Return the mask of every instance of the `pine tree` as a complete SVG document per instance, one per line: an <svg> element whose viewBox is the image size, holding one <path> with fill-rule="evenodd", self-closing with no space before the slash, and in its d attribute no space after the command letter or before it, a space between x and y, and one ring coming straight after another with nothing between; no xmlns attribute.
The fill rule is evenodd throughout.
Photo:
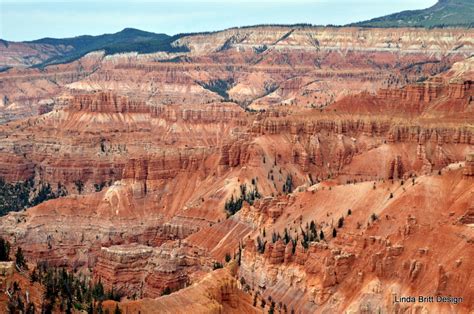
<svg viewBox="0 0 474 314"><path fill-rule="evenodd" d="M335 228L333 228L333 232L332 233L334 239L337 235L337 232Z"/></svg>
<svg viewBox="0 0 474 314"><path fill-rule="evenodd" d="M266 244L267 241L263 241L258 235L257 240L257 251L262 254L264 253Z"/></svg>
<svg viewBox="0 0 474 314"><path fill-rule="evenodd" d="M104 288L102 284L100 278L99 280L94 286L92 290L92 295L95 300L103 300L104 298Z"/></svg>
<svg viewBox="0 0 474 314"><path fill-rule="evenodd" d="M114 311L114 314L121 314L122 312L118 306L118 305L117 303Z"/></svg>
<svg viewBox="0 0 474 314"><path fill-rule="evenodd" d="M36 309L34 303L31 303L31 302L27 304L26 313L27 314L34 314L36 313Z"/></svg>
<svg viewBox="0 0 474 314"><path fill-rule="evenodd" d="M89 305L87 309L87 313L90 314L94 314L94 306L92 301L90 304L89 302Z"/></svg>
<svg viewBox="0 0 474 314"><path fill-rule="evenodd" d="M76 186L76 188L79 194L83 194L82 193L84 189L84 184L81 180L78 180L74 181L74 182Z"/></svg>
<svg viewBox="0 0 474 314"><path fill-rule="evenodd" d="M284 243L287 244L290 242L291 238L288 233L288 231L286 227L284 230L284 235L283 240L284 238Z"/></svg>
<svg viewBox="0 0 474 314"><path fill-rule="evenodd" d="M324 240L324 233L322 229L320 232L320 239L323 240Z"/></svg>
<svg viewBox="0 0 474 314"><path fill-rule="evenodd" d="M35 197L31 200L30 205L31 206L35 206L47 200L57 198L57 197L54 192L53 192L49 183L45 183L47 184L41 184L40 190L39 191Z"/></svg>
<svg viewBox="0 0 474 314"><path fill-rule="evenodd" d="M99 302L97 306L97 312L98 314L102 314L103 312L102 300L100 301Z"/></svg>
<svg viewBox="0 0 474 314"><path fill-rule="evenodd" d="M338 221L338 228L342 228L344 224L344 218L342 217L340 217Z"/></svg>
<svg viewBox="0 0 474 314"><path fill-rule="evenodd" d="M15 261L17 266L21 268L28 269L27 264L26 266L26 261L23 254L21 247L18 247L17 251L15 255Z"/></svg>
<svg viewBox="0 0 474 314"><path fill-rule="evenodd" d="M2 238L0 238L0 261L7 261L9 260L10 246L9 242L5 240Z"/></svg>
<svg viewBox="0 0 474 314"><path fill-rule="evenodd" d="M33 283L37 281L38 281L38 277L37 270L38 269L34 268L32 273L31 276L30 281Z"/></svg>
<svg viewBox="0 0 474 314"><path fill-rule="evenodd" d="M273 301L271 301L271 303L268 313L270 314L274 314L275 308L275 302Z"/></svg>
<svg viewBox="0 0 474 314"><path fill-rule="evenodd" d="M371 216L372 221L376 221L378 218L378 216L374 213L372 213Z"/></svg>

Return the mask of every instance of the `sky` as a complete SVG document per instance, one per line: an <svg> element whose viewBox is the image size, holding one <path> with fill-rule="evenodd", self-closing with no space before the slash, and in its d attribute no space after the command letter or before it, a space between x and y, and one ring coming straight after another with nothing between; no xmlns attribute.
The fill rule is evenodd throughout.
<svg viewBox="0 0 474 314"><path fill-rule="evenodd" d="M191 0L94 0L50 0L46 1L24 0L0 0L0 39L15 41L31 40L46 37L63 38L87 34L94 35L116 32L128 27L159 33L172 34L220 30L231 27L261 24L283 24L306 23L321 25L333 24L342 25L405 10L423 9L434 4L437 0L290 0L231 0L227 1Z"/></svg>

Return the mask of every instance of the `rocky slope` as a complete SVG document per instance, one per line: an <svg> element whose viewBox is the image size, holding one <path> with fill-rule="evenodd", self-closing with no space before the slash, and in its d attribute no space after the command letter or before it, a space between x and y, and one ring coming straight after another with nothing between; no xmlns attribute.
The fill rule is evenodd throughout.
<svg viewBox="0 0 474 314"><path fill-rule="evenodd" d="M413 183L376 183L369 182L347 186L335 186L330 190L318 186L295 197L276 219L271 219L271 209L261 209L257 206L241 212L242 218L264 216L259 227L282 235L287 227L292 238L311 221L315 221L317 231L324 230L327 241L311 242L306 250L298 241L294 250L292 242L286 244L283 238L273 243L269 235L265 239L268 243L264 253L258 253L254 240L247 241L243 253L240 272L246 283L264 298L271 296L273 300L284 303L289 308L304 312L336 312L387 311L400 312L418 310L468 312L471 305L473 296L469 288L471 279L467 272L471 264L464 261L472 259L472 228L459 222L472 202L472 181L458 170L447 170L439 177L419 177ZM455 296L463 299L462 303L412 304L394 303L394 295L399 297L404 295ZM337 225L338 217L344 217L344 224L340 229ZM333 225L337 230L337 236L332 236ZM372 213L365 208L372 208Z"/></svg>
<svg viewBox="0 0 474 314"><path fill-rule="evenodd" d="M179 51L184 49L175 48L170 45L174 38L165 34L158 34L131 28L126 28L121 31L113 34L105 34L97 36L92 36L86 35L69 38L44 38L36 40L23 42L11 42L4 40L0 40L0 49L1 53L0 62L0 68L19 67L25 67L29 66L42 67L53 64L60 64L74 61L91 52L98 51L103 51L107 54L136 51L144 53L162 51Z"/></svg>
<svg viewBox="0 0 474 314"><path fill-rule="evenodd" d="M226 270L217 270L205 276L200 282L195 285L177 292L169 296L165 296L157 299L150 299L146 298L139 301L128 301L120 303L120 310L127 312L154 313L187 313L192 310L195 313L258 313L257 308L252 306L252 302L250 297L239 289L239 284L235 278ZM114 303L110 302L103 307L114 310Z"/></svg>
<svg viewBox="0 0 474 314"><path fill-rule="evenodd" d="M469 312L473 302L470 272L472 265L472 185L474 137L472 47L471 30L367 30L351 28L299 29L260 27L184 37L178 42L191 50L185 54L115 55L91 54L75 62L39 70L15 69L2 73L1 89L12 93L2 110L9 110L15 98L19 114L7 118L14 120L0 125L0 176L8 182L33 182L32 196L39 194L42 186L67 190L67 195L45 201L39 205L0 217L0 236L9 240L14 248L22 247L28 260L86 273L93 280L124 294L119 306L127 311L148 313L158 309L171 312L252 312L274 308L289 312L403 312L410 311ZM392 297L414 294L463 297L463 303L393 304ZM398 48L386 42L391 37L400 39ZM52 103L38 103L44 97L52 98ZM103 303L113 310L115 302Z"/></svg>
<svg viewBox="0 0 474 314"><path fill-rule="evenodd" d="M180 37L170 44L176 47L186 47L187 52L158 52L150 54L129 53L104 56L103 52L92 53L71 63L49 66L42 69L22 69L16 68L0 73L0 108L3 122L43 113L61 104L63 94L111 89L117 93L148 99L164 104L187 103L205 103L221 100L229 100L254 109L267 109L275 106L324 107L347 95L363 91L374 92L382 87L398 87L446 70L455 62L468 57L473 50L472 29L435 29L431 30L411 29L315 28L311 27L253 27L227 30L215 33Z"/></svg>

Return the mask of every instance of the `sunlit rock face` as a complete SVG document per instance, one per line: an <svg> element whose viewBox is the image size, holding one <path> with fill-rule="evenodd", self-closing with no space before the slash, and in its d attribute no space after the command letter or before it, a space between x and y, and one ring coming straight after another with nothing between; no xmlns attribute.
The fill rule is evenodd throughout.
<svg viewBox="0 0 474 314"><path fill-rule="evenodd" d="M272 299L283 312L363 312L450 311L450 304L394 304L392 295L454 295L465 299L456 309L468 313L473 301L469 272L472 268L472 189L474 136L472 30L454 29L382 29L257 27L182 37L174 44L189 47L188 52L139 55L135 53L106 56L96 52L70 63L46 67L42 70L15 67L0 74L1 117L0 134L0 176L9 183L33 179L37 191L45 183L68 190L66 195L0 218L0 235L24 250L27 260L86 272L93 279L123 294L121 309L145 313L155 310L227 313L250 313L269 309ZM232 216L228 203L238 201L243 194L247 198ZM116 304L103 304L113 310Z"/></svg>

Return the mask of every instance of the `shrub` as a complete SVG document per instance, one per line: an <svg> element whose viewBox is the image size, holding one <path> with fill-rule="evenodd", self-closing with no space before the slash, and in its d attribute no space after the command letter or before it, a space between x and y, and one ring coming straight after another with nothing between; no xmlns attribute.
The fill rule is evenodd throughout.
<svg viewBox="0 0 474 314"><path fill-rule="evenodd" d="M102 191L102 189L106 186L106 182L102 182L100 183L95 183L94 186L96 192L98 192Z"/></svg>
<svg viewBox="0 0 474 314"><path fill-rule="evenodd" d="M171 290L169 287L166 287L162 292L161 294L162 296L171 294L172 291Z"/></svg>
<svg viewBox="0 0 474 314"><path fill-rule="evenodd" d="M372 213L371 217L372 221L376 221L378 218L378 216L374 213Z"/></svg>
<svg viewBox="0 0 474 314"><path fill-rule="evenodd" d="M213 265L213 270L214 270L218 269L223 268L223 264L219 262L214 262Z"/></svg>

